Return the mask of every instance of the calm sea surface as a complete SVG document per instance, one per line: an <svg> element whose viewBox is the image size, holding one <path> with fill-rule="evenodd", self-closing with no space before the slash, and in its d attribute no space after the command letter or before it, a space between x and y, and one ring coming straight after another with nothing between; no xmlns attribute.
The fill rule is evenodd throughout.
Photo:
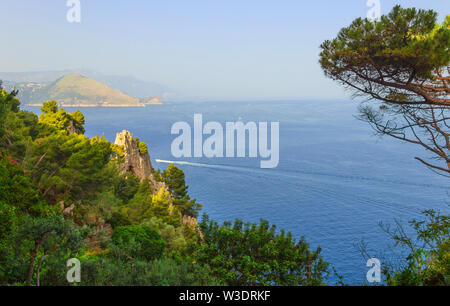
<svg viewBox="0 0 450 306"><path fill-rule="evenodd" d="M176 136L170 134L172 124L178 121L187 121L192 127L194 113L203 114L203 122L216 121L225 125L226 121L280 122L280 163L276 169L259 169L259 159L243 158L200 158L181 159L195 164L178 166L185 171L191 195L204 205L203 211L219 222L238 218L247 221L257 222L263 218L293 233L295 237L305 236L312 247L321 246L326 261L332 263L348 284L357 285L364 281L368 269L362 256L354 245L363 240L368 244L369 250L380 250L390 254L388 237L379 227L379 222L392 223L395 217L406 223L410 219L419 217L422 210L429 208L439 209L446 214L450 213L448 204L450 187L447 179L436 175L414 160L414 156L428 156L415 146L389 139L376 137L368 125L355 119L357 103L352 101L328 102L279 102L170 103L139 108L80 108L86 117L86 136L103 135L113 143L116 133L126 128L148 144L154 168L164 169L168 164L156 163L155 159L178 160L171 155L171 142ZM26 108L38 112L38 108Z"/></svg>

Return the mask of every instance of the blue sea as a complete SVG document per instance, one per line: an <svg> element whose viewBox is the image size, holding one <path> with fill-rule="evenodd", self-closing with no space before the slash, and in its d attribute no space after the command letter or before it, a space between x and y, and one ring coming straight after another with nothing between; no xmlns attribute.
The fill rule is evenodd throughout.
<svg viewBox="0 0 450 306"><path fill-rule="evenodd" d="M297 238L304 236L312 247L321 246L325 260L331 263L344 278L344 282L351 285L360 285L365 281L368 268L365 260L356 246L362 240L367 244L369 251L394 256L390 248L391 243L388 237L379 227L379 223L393 223L395 218L406 224L408 220L419 218L422 210L431 208L439 209L446 214L450 213L448 204L450 187L446 178L436 175L413 158L429 156L421 148L386 137L378 138L367 124L356 119L358 104L354 101L272 101L268 102L238 102L168 103L164 105L150 105L145 108L80 108L85 115L87 136L103 135L113 143L116 133L125 129L130 131L148 144L153 166L162 169L168 166L155 160L180 160L191 164L177 165L185 172L190 195L203 204L203 211L219 222L238 219L257 223L262 218L292 233ZM171 144L176 135L171 135L171 125L178 121L186 121L192 126L195 113L203 115L203 122L216 121L224 125L228 121L280 122L280 162L276 169L260 169L260 159L250 158L192 158L176 159L171 154ZM334 284L335 278L331 277L329 283ZM38 113L38 108L27 108Z"/></svg>

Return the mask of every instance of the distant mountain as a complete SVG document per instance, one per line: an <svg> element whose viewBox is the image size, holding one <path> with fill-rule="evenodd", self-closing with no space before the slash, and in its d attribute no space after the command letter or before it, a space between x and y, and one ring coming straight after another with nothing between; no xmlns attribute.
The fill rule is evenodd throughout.
<svg viewBox="0 0 450 306"><path fill-rule="evenodd" d="M42 105L43 101L53 100L57 101L61 106L88 107L134 107L145 106L145 104L162 104L160 97L149 97L140 99L124 93L105 84L90 78L75 73L71 73L63 76L52 83L24 82L18 83L8 81L4 83L5 88L10 89L14 88L20 91L18 97L25 105Z"/></svg>
<svg viewBox="0 0 450 306"><path fill-rule="evenodd" d="M66 75L74 73L85 76L107 85L131 96L140 98L144 98L152 96L159 96L164 99L171 98L176 96L174 92L165 86L154 82L146 82L131 76L107 75L93 71L84 69L75 69L71 70L52 71L30 72L0 72L0 80L4 80L5 83L50 83Z"/></svg>
<svg viewBox="0 0 450 306"><path fill-rule="evenodd" d="M75 72L70 70L65 70L63 71L53 71L31 72L0 72L0 77L3 81L7 81L17 83L28 83L32 82L39 83L50 83L63 76Z"/></svg>
<svg viewBox="0 0 450 306"><path fill-rule="evenodd" d="M135 97L144 98L151 96L159 96L165 99L171 98L175 96L175 93L167 87L154 82L146 82L132 76L108 75L86 70L87 71L80 71L79 73L103 83L104 83L113 88L119 89L121 91L127 94L131 95Z"/></svg>

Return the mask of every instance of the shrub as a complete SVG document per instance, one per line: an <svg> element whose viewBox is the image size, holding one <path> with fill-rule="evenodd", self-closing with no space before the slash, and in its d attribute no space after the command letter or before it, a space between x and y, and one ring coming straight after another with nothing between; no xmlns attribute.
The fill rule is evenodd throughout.
<svg viewBox="0 0 450 306"><path fill-rule="evenodd" d="M139 225L130 225L126 226L120 226L116 228L112 238L114 244L120 247L121 251L123 251L125 256L129 256L133 258L138 258L148 260L148 261L159 258L162 256L165 247L165 243L161 236L154 230L147 226Z"/></svg>

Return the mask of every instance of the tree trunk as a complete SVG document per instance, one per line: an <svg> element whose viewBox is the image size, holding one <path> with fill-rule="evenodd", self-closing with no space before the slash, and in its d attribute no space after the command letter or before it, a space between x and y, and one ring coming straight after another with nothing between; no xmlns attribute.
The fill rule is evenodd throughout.
<svg viewBox="0 0 450 306"><path fill-rule="evenodd" d="M310 283L311 279L311 266L312 264L310 258L310 251L308 250L306 250L306 275L308 284Z"/></svg>
<svg viewBox="0 0 450 306"><path fill-rule="evenodd" d="M31 258L30 263L28 268L27 277L26 286L30 286L33 273L36 256L40 245L40 240L36 240L38 241L35 241L35 247L31 253Z"/></svg>
<svg viewBox="0 0 450 306"><path fill-rule="evenodd" d="M36 275L36 286L40 286L40 270L42 263L49 255L45 255L41 257L38 264Z"/></svg>

